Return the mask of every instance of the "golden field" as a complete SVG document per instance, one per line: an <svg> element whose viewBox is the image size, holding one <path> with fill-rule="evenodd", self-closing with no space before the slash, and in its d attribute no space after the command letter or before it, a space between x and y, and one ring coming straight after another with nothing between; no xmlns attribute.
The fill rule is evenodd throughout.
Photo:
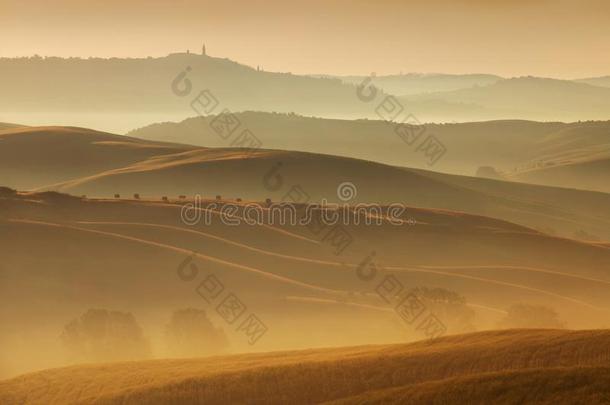
<svg viewBox="0 0 610 405"><path fill-rule="evenodd" d="M0 404L146 404L287 403L298 404L331 402L346 403L563 403L587 403L605 403L610 393L610 331L506 330L459 335L408 344L381 345L248 354L192 359L176 359L83 365L40 371L0 382Z"/></svg>

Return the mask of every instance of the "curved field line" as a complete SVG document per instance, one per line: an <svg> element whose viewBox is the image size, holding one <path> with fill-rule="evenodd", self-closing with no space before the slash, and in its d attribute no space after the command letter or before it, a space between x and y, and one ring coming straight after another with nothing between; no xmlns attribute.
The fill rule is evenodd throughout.
<svg viewBox="0 0 610 405"><path fill-rule="evenodd" d="M120 239L127 240L147 245L195 256L201 259L247 271L270 279L310 289L327 293L333 293L346 294L347 292L314 285L271 273L252 267L231 262L211 256L191 251L183 248L129 236L121 234L96 230L73 226L32 220L25 220L9 219L10 222L24 223L69 229L101 235L108 236Z"/></svg>
<svg viewBox="0 0 610 405"><path fill-rule="evenodd" d="M190 233L216 240L255 252L266 255L292 260L310 263L339 267L357 268L359 263L345 263L319 259L315 259L279 253L255 247L211 234L204 232L176 226L146 223L122 222L104 222L78 221L77 223L88 225L122 225L133 226L154 227L173 230ZM415 267L429 269L448 269L465 270L482 268L497 269L513 269L531 272L550 274L565 277L577 279L590 282L606 284L610 287L610 281L540 268L504 265L479 265L469 266L465 265L455 266L439 266L421 265ZM382 269L389 270L409 270L413 267L393 266L381 266Z"/></svg>
<svg viewBox="0 0 610 405"><path fill-rule="evenodd" d="M369 304L365 304L352 302L345 302L331 299L323 298L312 297L292 296L285 296L287 300L303 302L323 303L336 304L340 304L359 307L386 312L395 312L394 308L386 306L378 306ZM472 303L467 303L464 305L480 309L483 309L498 313L505 315L509 312L499 309L485 305Z"/></svg>
<svg viewBox="0 0 610 405"><path fill-rule="evenodd" d="M434 271L435 266L417 266L413 267L393 266L383 266L381 269L395 271L407 271L420 272L460 278L464 278L498 285L502 285L537 292L578 303L593 308L600 310L606 310L583 301L549 291L514 283L504 282L491 279L460 274L445 272ZM246 245L213 235L197 231L166 225L131 223L108 223L118 225L137 225L158 227L182 231L197 234L219 240L257 252L278 257L312 263L342 267L356 268L359 264L348 264L281 254L253 247ZM523 267L505 266L495 266L497 267L514 268L526 271L558 275L586 281L606 284L610 286L610 283L603 280L595 279L548 270ZM452 268L449 266L438 266L438 268ZM467 266L453 266L458 268ZM96 224L88 222L80 222L85 223Z"/></svg>
<svg viewBox="0 0 610 405"><path fill-rule="evenodd" d="M509 311L503 310L489 306L480 304L470 303L466 302L465 305L468 306L480 309L483 309L498 313L505 315L507 315Z"/></svg>
<svg viewBox="0 0 610 405"><path fill-rule="evenodd" d="M496 269L505 270L520 270L524 271L545 273L567 277L576 278L581 280L605 284L610 286L610 281L590 277L580 276L562 272L546 269L523 266L497 265L480 265L466 266L468 265L451 266L433 265L435 266L426 265L418 266L419 267L429 269L445 269L449 270L453 269L457 270L484 269L488 269L492 270Z"/></svg>
<svg viewBox="0 0 610 405"><path fill-rule="evenodd" d="M284 254L262 249L228 239L213 234L177 226L145 223L121 222L103 222L77 221L77 223L87 225L116 225L137 226L150 227L173 230L190 233L216 240L235 246L255 252L276 257L305 262L319 264L341 267L356 267L357 265L346 264L338 262L309 258Z"/></svg>
<svg viewBox="0 0 610 405"><path fill-rule="evenodd" d="M254 226L261 226L270 230L292 237L301 240L316 244L320 244L320 241L303 236L289 231L266 224L257 224ZM219 217L223 214L219 211L207 208L192 208L204 212L209 212ZM159 204L161 205L175 207L183 209L183 205L167 204ZM228 215L234 218L238 218L245 221L246 219L245 217L236 215Z"/></svg>
<svg viewBox="0 0 610 405"><path fill-rule="evenodd" d="M599 307L581 300L555 293L545 290L536 288L513 283L494 280L478 277L466 275L420 268L401 268L400 271L411 272L417 272L435 274L450 277L455 277L467 279L482 282L522 289L547 295L565 300L595 309L601 311L607 311L607 309Z"/></svg>
<svg viewBox="0 0 610 405"><path fill-rule="evenodd" d="M431 270L429 269L413 267L406 267L386 266L382 269L390 270L419 272L424 273L439 274L445 276L462 278L499 285L531 291L552 296L556 298L560 298L592 308L603 311L604 309L580 300L559 294L544 290L519 284L500 281L479 277L470 276L463 274L458 274ZM274 255L280 255L279 253L268 252L261 249L249 247L252 249L263 252L270 253ZM199 231L186 230L176 227L178 229L195 233L199 233ZM315 260L313 259L299 258L299 260L308 261ZM295 258L288 255L281 255L282 257L291 258ZM333 265L341 265L340 263L332 262L325 262L328 263L333 263ZM317 261L317 263L325 264L324 261ZM358 265L350 265L350 267L355 267ZM162 227L166 227L166 225L158 225ZM167 225L171 229L175 228ZM236 244L238 242L231 242ZM216 237L222 239L224 238Z"/></svg>
<svg viewBox="0 0 610 405"><path fill-rule="evenodd" d="M365 304L350 302L345 302L331 299L323 298L312 297L290 296L286 296L285 298L290 301L309 302L317 303L336 304L351 306L380 311L387 312L395 312L393 308L387 307L377 306L369 304Z"/></svg>
<svg viewBox="0 0 610 405"><path fill-rule="evenodd" d="M336 290L317 286L269 273L259 269L230 262L210 256L197 253L181 248L141 239L120 234L66 225L27 220L16 220L8 219L12 222L18 222L60 227L110 236L168 249L187 254L193 254L202 259L260 274L267 277L312 289L329 293L333 293L346 294L346 291ZM598 310L603 311L607 311L605 309L571 297L536 288L513 283L505 282L484 278L420 268L392 267L384 267L384 269L411 272L419 272L473 280L481 282L511 287L539 293L562 299Z"/></svg>

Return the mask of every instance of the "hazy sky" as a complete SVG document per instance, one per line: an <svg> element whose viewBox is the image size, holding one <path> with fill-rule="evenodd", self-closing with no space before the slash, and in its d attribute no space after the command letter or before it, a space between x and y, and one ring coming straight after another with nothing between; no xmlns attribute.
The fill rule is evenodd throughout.
<svg viewBox="0 0 610 405"><path fill-rule="evenodd" d="M366 74L374 71L380 74L405 72L492 73L508 76L531 75L566 78L606 75L610 74L610 0L446 0L414 1L381 0L291 1L222 0L206 1L182 0L167 1L153 0L126 1L110 0L0 0L0 56L48 55L67 56L159 56L188 49L198 52L205 40L209 54L232 59L252 66L261 65L267 70L301 73Z"/></svg>

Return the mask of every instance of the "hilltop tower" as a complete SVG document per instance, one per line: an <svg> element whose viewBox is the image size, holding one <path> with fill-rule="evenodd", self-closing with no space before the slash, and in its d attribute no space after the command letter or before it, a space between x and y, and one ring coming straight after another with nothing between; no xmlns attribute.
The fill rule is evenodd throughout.
<svg viewBox="0 0 610 405"><path fill-rule="evenodd" d="M206 56L206 49L205 42L202 47L202 55L205 56Z"/></svg>

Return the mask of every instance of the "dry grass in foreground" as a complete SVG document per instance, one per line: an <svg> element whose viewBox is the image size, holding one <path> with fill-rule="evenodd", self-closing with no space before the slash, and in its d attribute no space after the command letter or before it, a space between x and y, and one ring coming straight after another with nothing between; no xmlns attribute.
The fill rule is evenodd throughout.
<svg viewBox="0 0 610 405"><path fill-rule="evenodd" d="M484 332L446 337L432 341L409 344L355 347L255 354L183 360L162 360L74 366L37 372L0 382L0 404L112 404L257 403L319 403L333 401L347 403L608 403L610 396L610 331L508 330Z"/></svg>

